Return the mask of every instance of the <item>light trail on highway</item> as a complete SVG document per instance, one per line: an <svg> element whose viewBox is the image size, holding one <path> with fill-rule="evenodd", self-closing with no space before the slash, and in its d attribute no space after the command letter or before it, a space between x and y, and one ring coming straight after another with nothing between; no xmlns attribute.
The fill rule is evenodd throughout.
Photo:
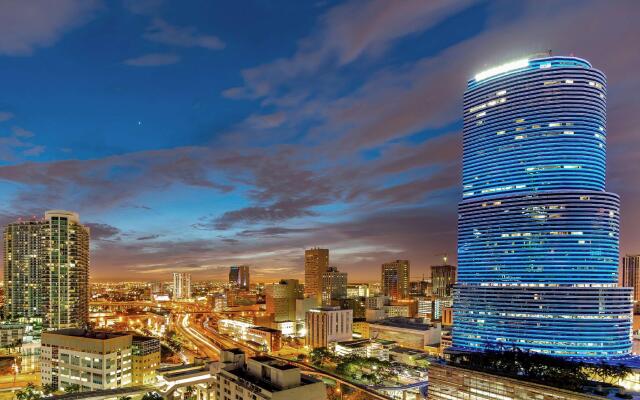
<svg viewBox="0 0 640 400"><path fill-rule="evenodd" d="M218 355L220 354L220 349L212 344L210 340L196 330L190 327L189 319L191 315L185 314L181 321L181 326L185 333L191 338L192 342L197 342L193 344L201 343Z"/></svg>

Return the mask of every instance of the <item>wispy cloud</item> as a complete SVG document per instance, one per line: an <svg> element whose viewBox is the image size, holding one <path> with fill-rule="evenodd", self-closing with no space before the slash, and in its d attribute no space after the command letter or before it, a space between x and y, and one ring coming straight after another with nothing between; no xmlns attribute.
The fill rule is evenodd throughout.
<svg viewBox="0 0 640 400"><path fill-rule="evenodd" d="M12 56L27 56L32 54L36 48L51 46L61 38L65 33L90 21L101 7L101 1L97 0L2 0L0 4L0 54Z"/></svg>
<svg viewBox="0 0 640 400"><path fill-rule="evenodd" d="M167 53L151 53L147 54L125 60L124 63L131 66L142 67L152 67L169 65L178 63L180 60L180 56L175 54Z"/></svg>
<svg viewBox="0 0 640 400"><path fill-rule="evenodd" d="M293 56L280 59L243 71L244 86L230 89L224 92L226 96L234 98L244 97L257 98L275 94L280 86L293 79L311 77L321 68L341 66L351 63L362 57L380 55L395 41L408 35L424 31L472 4L472 1L436 0L427 1L413 0L390 2L383 0L367 1L353 0L332 8L320 18L319 27L309 36L301 40L297 50Z"/></svg>
<svg viewBox="0 0 640 400"><path fill-rule="evenodd" d="M8 121L9 120L13 119L15 115L13 113L6 111L0 111L0 122Z"/></svg>
<svg viewBox="0 0 640 400"><path fill-rule="evenodd" d="M216 36L212 35L198 33L197 29L191 26L183 27L174 26L159 18L155 18L145 32L143 36L147 40L168 45L182 47L198 47L210 50L219 50L224 48L225 44L221 39Z"/></svg>

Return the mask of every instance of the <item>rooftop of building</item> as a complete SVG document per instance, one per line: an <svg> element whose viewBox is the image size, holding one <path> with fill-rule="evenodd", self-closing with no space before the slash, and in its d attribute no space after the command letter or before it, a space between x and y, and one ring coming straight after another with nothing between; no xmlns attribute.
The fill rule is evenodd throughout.
<svg viewBox="0 0 640 400"><path fill-rule="evenodd" d="M309 312L321 312L340 311L350 311L341 309L339 306L321 306L323 307L318 307L310 309Z"/></svg>
<svg viewBox="0 0 640 400"><path fill-rule="evenodd" d="M622 366L633 369L640 359L638 356L630 356L607 358L565 358L538 353L533 353L517 350L504 351L500 350L488 350L484 352L473 352L453 347L445 349L445 358L430 358L431 363L450 366L502 377L509 379L528 382L569 391L613 398L640 399L640 393L628 393L621 397L620 387L606 383L593 381L594 374L582 371L587 364L599 364L603 363L614 366ZM522 365L536 365L536 372L530 375ZM601 391L602 386L608 394L595 393ZM615 372L603 372L607 375ZM603 374L601 370L596 374Z"/></svg>
<svg viewBox="0 0 640 400"><path fill-rule="evenodd" d="M376 325L408 329L421 330L428 330L434 327L435 325L430 323L426 323L423 319L410 318L406 317L392 317L370 323L372 325Z"/></svg>
<svg viewBox="0 0 640 400"><path fill-rule="evenodd" d="M395 341L379 339L357 339L353 340L337 342L336 344L344 347L353 348L357 348L366 346L367 344L374 343L379 344L385 346L390 346L396 343Z"/></svg>
<svg viewBox="0 0 640 400"><path fill-rule="evenodd" d="M236 376L236 377L253 385L255 385L269 392L278 392L284 390L290 389L291 387L284 389L272 383L262 379L249 373L248 369L242 368L236 368L238 369L229 370L222 372ZM310 377L306 375L301 375L300 386L318 383L319 381Z"/></svg>
<svg viewBox="0 0 640 400"><path fill-rule="evenodd" d="M275 333L279 333L281 332L280 330L262 326L254 326L249 329L256 330L257 330L265 332Z"/></svg>
<svg viewBox="0 0 640 400"><path fill-rule="evenodd" d="M250 359L269 366L276 369L283 370L287 370L296 369L297 367L293 365L284 362L269 356L257 356Z"/></svg>
<svg viewBox="0 0 640 400"><path fill-rule="evenodd" d="M93 331L85 329L75 328L69 328L67 329L63 329L52 331L42 333L45 334L53 334L57 335L93 339L104 340L126 336L130 336L130 333L122 332L100 331Z"/></svg>
<svg viewBox="0 0 640 400"><path fill-rule="evenodd" d="M159 339L154 337L149 336L145 336L134 334L133 335L132 334L133 338L132 337L133 342L139 342L137 343L144 342L150 342L159 341Z"/></svg>
<svg viewBox="0 0 640 400"><path fill-rule="evenodd" d="M426 355L430 354L425 351L416 349L412 349L408 347L403 347L397 346L393 348L389 351L395 352L393 353L406 354L411 356L422 355Z"/></svg>
<svg viewBox="0 0 640 400"><path fill-rule="evenodd" d="M184 364L176 366L166 367L157 369L156 372L157 374L162 376L166 380L175 380L182 377L191 375L196 374L204 373L210 371L210 367L208 363L193 363L191 364Z"/></svg>

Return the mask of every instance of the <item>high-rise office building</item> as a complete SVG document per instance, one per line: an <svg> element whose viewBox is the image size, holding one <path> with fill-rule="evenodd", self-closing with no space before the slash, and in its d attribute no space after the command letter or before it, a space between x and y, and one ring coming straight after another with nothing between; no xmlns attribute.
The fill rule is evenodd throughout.
<svg viewBox="0 0 640 400"><path fill-rule="evenodd" d="M315 297L320 301L322 297L322 276L324 272L326 272L329 266L329 249L313 248L311 249L305 250L305 271L304 294L307 297Z"/></svg>
<svg viewBox="0 0 640 400"><path fill-rule="evenodd" d="M630 354L631 346L631 289L617 287L619 232L619 197L605 191L606 100L605 75L580 58L543 56L515 61L480 73L470 80L464 96L463 199L459 205L458 246L458 282L454 291L453 347L472 350L503 346L567 357L604 357Z"/></svg>
<svg viewBox="0 0 640 400"><path fill-rule="evenodd" d="M332 300L343 299L347 297L347 273L338 271L337 267L329 267L327 271L322 274L322 286L323 288L322 301L324 305L330 305Z"/></svg>
<svg viewBox="0 0 640 400"><path fill-rule="evenodd" d="M302 287L297 279L282 280L278 283L270 284L265 287L266 307L267 313L273 314L273 319L275 322L288 321L295 321L296 317L296 300L303 297Z"/></svg>
<svg viewBox="0 0 640 400"><path fill-rule="evenodd" d="M4 232L4 260L5 314L6 319L28 321L41 318L44 329L56 329L86 326L88 319L89 229L79 223L78 213L59 210L45 212L44 219L12 223L7 226Z"/></svg>
<svg viewBox="0 0 640 400"><path fill-rule="evenodd" d="M452 294L452 288L456 281L457 270L456 266L450 265L437 265L431 267L432 295L439 297L450 297Z"/></svg>
<svg viewBox="0 0 640 400"><path fill-rule="evenodd" d="M239 265L237 266L231 266L229 273L229 283L236 285L238 288L246 290L249 289L250 283L250 274L248 265Z"/></svg>
<svg viewBox="0 0 640 400"><path fill-rule="evenodd" d="M401 299L405 299L409 297L409 283L410 265L409 260L396 260L394 261L382 264L381 271L381 278L382 294L390 297L395 300Z"/></svg>
<svg viewBox="0 0 640 400"><path fill-rule="evenodd" d="M182 272L173 272L173 299L191 299L191 274Z"/></svg>
<svg viewBox="0 0 640 400"><path fill-rule="evenodd" d="M622 260L622 265L620 277L620 283L622 287L628 287L633 288L633 297L634 303L640 302L640 255L626 255Z"/></svg>

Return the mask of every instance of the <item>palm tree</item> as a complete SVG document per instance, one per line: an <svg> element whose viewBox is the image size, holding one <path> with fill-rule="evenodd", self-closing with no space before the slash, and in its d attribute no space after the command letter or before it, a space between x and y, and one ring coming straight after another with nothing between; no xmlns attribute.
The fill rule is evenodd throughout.
<svg viewBox="0 0 640 400"><path fill-rule="evenodd" d="M76 393L80 392L80 386L77 384L68 384L64 386L64 391L68 393Z"/></svg>
<svg viewBox="0 0 640 400"><path fill-rule="evenodd" d="M143 395L141 400L162 400L162 396L159 394L155 392L148 392Z"/></svg>
<svg viewBox="0 0 640 400"><path fill-rule="evenodd" d="M42 397L41 393L37 390L34 384L30 383L25 387L25 388L17 392L16 391L15 398L18 400L37 400L42 398Z"/></svg>
<svg viewBox="0 0 640 400"><path fill-rule="evenodd" d="M56 392L58 388L53 384L44 384L42 387L43 394L48 395L53 393Z"/></svg>

